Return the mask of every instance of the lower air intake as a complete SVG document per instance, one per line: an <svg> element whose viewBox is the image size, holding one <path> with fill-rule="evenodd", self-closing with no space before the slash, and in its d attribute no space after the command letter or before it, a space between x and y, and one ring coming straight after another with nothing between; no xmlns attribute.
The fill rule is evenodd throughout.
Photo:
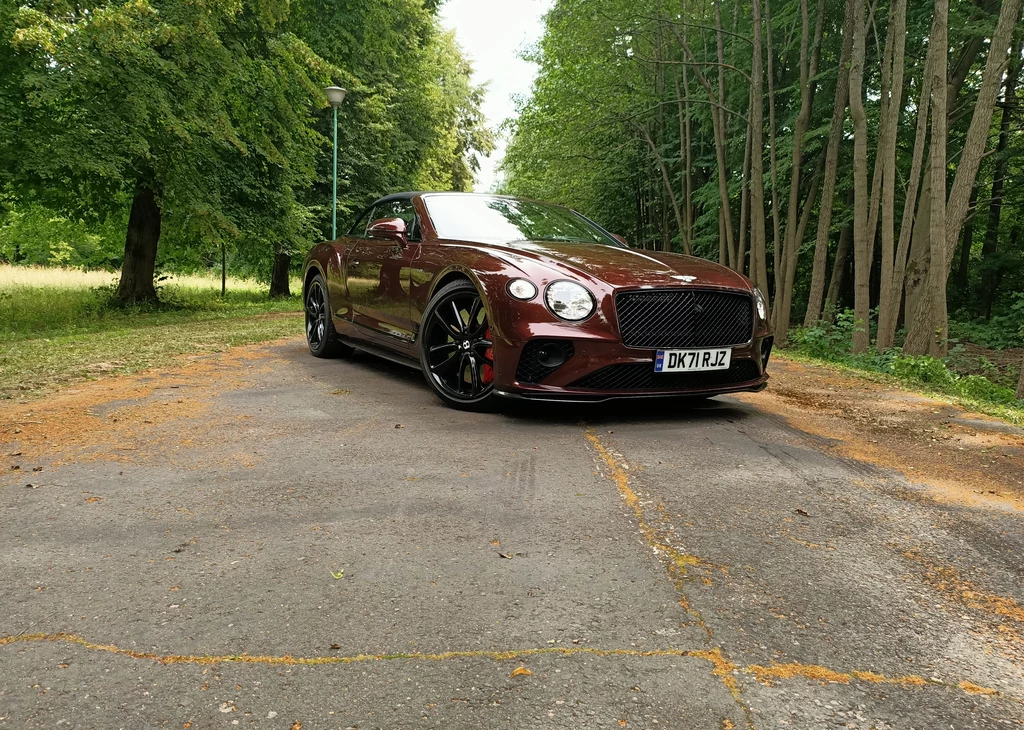
<svg viewBox="0 0 1024 730"><path fill-rule="evenodd" d="M656 373L653 369L653 363L636 363L612 365L593 372L574 382L568 387L589 390L634 391L648 390L652 391L693 390L741 384L758 379L761 375L757 362L752 360L738 360L727 370L689 373Z"/></svg>

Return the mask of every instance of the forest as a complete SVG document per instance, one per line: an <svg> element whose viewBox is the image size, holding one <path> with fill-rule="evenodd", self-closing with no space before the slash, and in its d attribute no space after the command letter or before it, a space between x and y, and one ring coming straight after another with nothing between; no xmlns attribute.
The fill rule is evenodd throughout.
<svg viewBox="0 0 1024 730"><path fill-rule="evenodd" d="M1023 0L630 0L554 0L539 42L523 51L539 74L502 130L508 139L499 191L561 203L581 211L641 247L711 258L750 277L768 298L778 347L964 389L988 401L1024 400L1024 135L1021 110L1024 56ZM0 295L0 311L26 337L45 319L67 322L107 307L166 302L160 284L168 274L198 273L254 279L272 296L284 295L306 249L331 232L332 120L323 88L336 83L349 91L339 110L339 221L381 194L408 189L472 190L479 158L494 151L495 137L480 109L487 89L473 82L471 62L438 19L440 0L0 0L0 264L119 271L110 292L48 314L34 310L32 291Z"/></svg>
<svg viewBox="0 0 1024 730"><path fill-rule="evenodd" d="M512 139L503 164L505 192L570 204L641 246L711 258L749 276L770 300L777 343L846 351L864 358L918 357L912 367L928 367L960 351L960 342L974 340L999 348L1024 346L1024 149L1020 110L1022 55L1021 0L962 0L909 3L905 0L558 0L546 19L545 35L529 55L540 67L532 94L519 100L519 118L506 123ZM1024 367L1012 371L1020 398L1024 398Z"/></svg>
<svg viewBox="0 0 1024 730"><path fill-rule="evenodd" d="M0 0L0 262L122 270L115 295L123 303L155 300L161 272L219 269L269 282L272 293L288 293L288 274L314 242L329 236L331 219L331 112L322 88L335 83L349 89L339 113L339 219L387 191L422 188L463 190L471 188L478 156L490 153L494 142L479 110L483 89L470 83L471 68L450 31L439 26L436 0L130 0L126 1Z"/></svg>

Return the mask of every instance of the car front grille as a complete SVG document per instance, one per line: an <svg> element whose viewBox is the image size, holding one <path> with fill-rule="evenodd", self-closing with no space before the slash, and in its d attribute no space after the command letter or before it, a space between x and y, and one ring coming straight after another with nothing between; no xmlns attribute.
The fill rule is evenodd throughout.
<svg viewBox="0 0 1024 730"><path fill-rule="evenodd" d="M753 331L753 303L750 296L742 293L684 289L623 292L617 295L615 301L620 335L625 346L637 348L681 348L718 347L746 343L751 339Z"/></svg>
<svg viewBox="0 0 1024 730"><path fill-rule="evenodd" d="M627 391L651 390L652 391L693 390L741 384L758 379L761 375L757 362L752 360L736 360L728 370L685 373L658 373L653 370L653 363L628 363L608 366L593 372L570 384L569 388L592 390Z"/></svg>

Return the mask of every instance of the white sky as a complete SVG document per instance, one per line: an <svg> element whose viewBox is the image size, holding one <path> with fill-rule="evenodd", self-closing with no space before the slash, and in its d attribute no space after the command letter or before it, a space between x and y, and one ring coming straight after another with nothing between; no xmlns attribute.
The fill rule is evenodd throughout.
<svg viewBox="0 0 1024 730"><path fill-rule="evenodd" d="M524 47L537 41L543 33L542 15L553 5L553 0L447 0L441 10L441 20L445 26L456 31L457 40L473 64L475 85L490 81L483 109L491 127L495 128L505 119L514 115L513 94L527 95L536 72L536 66L519 58L518 53ZM495 181L495 167L504 154L506 140L499 138L497 148L490 158L481 158L481 169L476 178L476 190L487 192Z"/></svg>

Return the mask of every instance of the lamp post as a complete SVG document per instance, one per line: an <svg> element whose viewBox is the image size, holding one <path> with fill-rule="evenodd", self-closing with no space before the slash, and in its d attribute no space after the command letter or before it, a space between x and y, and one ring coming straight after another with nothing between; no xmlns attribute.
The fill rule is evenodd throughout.
<svg viewBox="0 0 1024 730"><path fill-rule="evenodd" d="M324 90L328 100L333 108L333 164L332 185L333 189L332 196L332 240L337 239L337 188L338 166L338 108L342 103L347 93L346 89L336 86L328 86Z"/></svg>

